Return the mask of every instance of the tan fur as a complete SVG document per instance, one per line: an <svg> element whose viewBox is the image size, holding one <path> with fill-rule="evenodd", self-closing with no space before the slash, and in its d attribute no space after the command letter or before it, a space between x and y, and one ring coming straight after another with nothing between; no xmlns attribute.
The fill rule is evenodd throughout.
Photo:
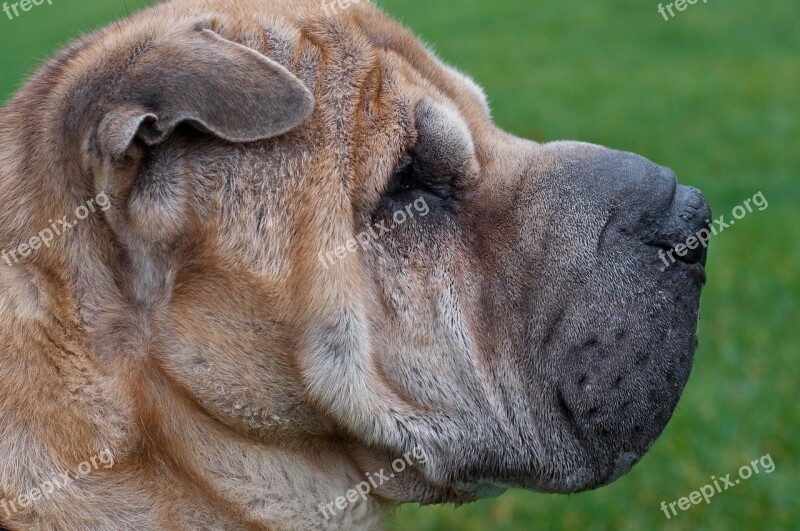
<svg viewBox="0 0 800 531"><path fill-rule="evenodd" d="M376 524L384 504L373 500L347 511L339 522L324 522L316 506L342 495L362 479L348 443L339 436L339 428L302 395L303 370L310 371L300 343L304 321L339 314L336 291L362 290L358 276L332 270L327 278L314 278L320 246L351 234L346 214L336 214L336 197L319 197L311 185L285 177L304 173L309 180L329 179L344 173L369 177L376 161L355 159L350 143L394 143L402 131L381 130L397 96L385 76L396 69L394 82L420 84L422 90L447 90L481 120L485 120L472 96L458 94L458 80L442 69L398 27L363 6L327 17L316 2L208 2L179 0L150 10L84 39L45 67L3 111L0 196L4 203L0 219L3 248L12 248L109 185L95 182L79 159L74 138L64 138L58 119L80 86L109 57L124 55L130 44L195 19L213 20L214 31L275 58L307 81L316 94L319 110L308 130L319 130L318 144L301 158L285 157L285 171L260 186L284 188L280 195L293 196L291 211L277 204L247 204L248 198L200 197L206 212L176 211L170 216L195 225L180 235L191 240L169 266L172 297L144 309L133 283L137 274L115 261L119 244L102 217L92 217L20 266L1 265L3 347L0 356L1 494L12 499L59 471L71 469L104 447L112 449L117 463L111 470L96 472L81 481L80 489L64 490L3 522L12 529L198 529L364 527ZM227 220L210 214L225 201L238 201L244 211L266 207L269 226L230 233L226 242L217 237ZM376 182L346 183L362 195L375 194ZM270 243L256 255L246 255L254 236ZM142 224L136 231L146 235L163 234L164 226ZM131 221L156 222L153 212L133 212ZM342 114L350 121L337 131L327 123ZM304 228L302 240L285 230L289 222ZM225 317L225 321L208 321L208 312ZM206 352L188 359L199 343ZM329 201L330 211L324 212L318 202ZM369 101L352 97L363 90ZM335 54L353 54L354 62Z"/></svg>

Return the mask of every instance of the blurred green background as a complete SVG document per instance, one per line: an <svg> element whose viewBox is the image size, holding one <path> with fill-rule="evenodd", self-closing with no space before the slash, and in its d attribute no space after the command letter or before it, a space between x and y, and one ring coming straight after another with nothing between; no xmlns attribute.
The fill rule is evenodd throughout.
<svg viewBox="0 0 800 531"><path fill-rule="evenodd" d="M800 255L800 8L799 0L736 0L700 2L666 22L657 11L658 1L628 0L503 0L496 2L472 0L380 0L380 4L430 44L443 59L472 75L488 92L497 122L513 133L540 141L577 139L635 152L674 169L682 183L702 188L716 215L724 214L729 220L732 209L761 190L769 202L768 209L752 213L712 240L695 368L675 416L658 442L631 473L599 491L566 496L511 491L500 497L457 508L404 506L389 525L401 530L652 529L800 529L800 407L797 393L800 350L800 285L797 272ZM53 0L11 21L0 11L0 95L5 100L42 61L75 36L150 3L139 0ZM757 475L704 503L667 520L660 508L661 500L671 502L705 485L712 475L722 477L768 452L776 463L774 473Z"/></svg>

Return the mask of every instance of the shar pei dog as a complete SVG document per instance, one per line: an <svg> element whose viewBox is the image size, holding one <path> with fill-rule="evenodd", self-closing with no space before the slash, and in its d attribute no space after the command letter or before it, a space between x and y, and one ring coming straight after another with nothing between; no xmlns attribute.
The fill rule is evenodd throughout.
<svg viewBox="0 0 800 531"><path fill-rule="evenodd" d="M48 61L0 113L0 501L0 523L9 530L374 529L398 503L465 503L515 487L568 494L605 485L626 473L654 443L676 406L692 365L705 260L704 246L682 246L711 216L699 190L678 185L672 171L633 154L577 142L538 143L512 136L493 124L486 98L476 83L439 60L408 32L365 1L345 8L311 0L176 0L151 8L82 38Z"/></svg>

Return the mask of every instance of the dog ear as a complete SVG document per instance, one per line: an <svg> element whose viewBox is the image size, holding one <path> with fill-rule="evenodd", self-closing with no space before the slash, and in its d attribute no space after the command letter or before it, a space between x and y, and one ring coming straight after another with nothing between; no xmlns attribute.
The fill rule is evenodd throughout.
<svg viewBox="0 0 800 531"><path fill-rule="evenodd" d="M152 51L144 52L122 76L114 92L104 104L104 113L95 132L92 144L103 159L114 164L123 162L126 154L137 140L149 147L164 141L178 125L185 123L230 142L250 142L278 136L299 126L311 115L314 105L313 96L303 83L284 67L248 47L226 40L209 29L196 29L178 34Z"/></svg>

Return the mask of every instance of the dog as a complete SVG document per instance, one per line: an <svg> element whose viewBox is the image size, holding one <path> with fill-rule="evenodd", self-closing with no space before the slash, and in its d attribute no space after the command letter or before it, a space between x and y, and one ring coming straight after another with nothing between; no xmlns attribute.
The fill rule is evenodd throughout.
<svg viewBox="0 0 800 531"><path fill-rule="evenodd" d="M174 0L148 9L78 40L44 65L0 113L0 323L0 522L10 530L209 529L371 529L400 503L465 503L515 487L563 494L601 487L626 473L652 445L673 413L692 366L705 260L705 246L681 254L673 265L658 258L709 223L709 208L698 189L678 185L672 171L633 154L573 141L538 143L510 135L493 124L486 96L474 81L440 61L406 30L365 1L334 10L312 0Z"/></svg>

